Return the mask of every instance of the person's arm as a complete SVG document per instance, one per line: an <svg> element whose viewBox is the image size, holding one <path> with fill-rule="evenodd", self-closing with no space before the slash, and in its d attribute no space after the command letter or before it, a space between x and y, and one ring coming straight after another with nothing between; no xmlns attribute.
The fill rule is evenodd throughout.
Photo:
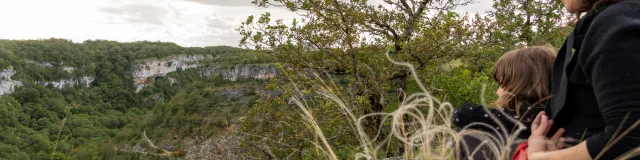
<svg viewBox="0 0 640 160"><path fill-rule="evenodd" d="M606 125L604 132L591 137L586 140L586 147L592 159L612 159L616 158L640 145L640 128L631 126L640 119L640 13L638 9L640 5L637 1L623 1L609 7L599 15L592 23L589 31L585 37L580 54L585 54L585 56L578 56L584 67L584 71L593 88L602 117ZM630 132L617 141L612 142L628 129Z"/></svg>
<svg viewBox="0 0 640 160"><path fill-rule="evenodd" d="M545 113L546 112L540 112L532 123L531 125L532 133L528 141L527 158L533 160L565 160L569 159L576 160L587 160L592 158L589 155L588 151L584 142L572 147L560 150L564 145L564 138L561 138L564 133L564 129L559 129L550 140L546 137L547 133L550 129L553 124L553 120L549 120Z"/></svg>
<svg viewBox="0 0 640 160"><path fill-rule="evenodd" d="M640 120L640 13L637 9L640 5L637 1L622 1L607 8L593 21L587 34L584 39L580 53L577 57L579 62L584 66L584 71L588 77L587 81L592 85L601 114L606 126L604 132L593 136L576 146L570 148L539 154L534 154L544 158L553 159L588 159L614 159L635 148L640 145L640 128L631 126ZM630 131L624 136L620 136L624 131ZM529 157L533 159L540 157Z"/></svg>
<svg viewBox="0 0 640 160"><path fill-rule="evenodd" d="M534 160L588 160L592 159L589 155L589 154L586 147L586 143L583 142L575 146L568 148L560 150L553 151L540 154L534 154L528 157L529 159Z"/></svg>

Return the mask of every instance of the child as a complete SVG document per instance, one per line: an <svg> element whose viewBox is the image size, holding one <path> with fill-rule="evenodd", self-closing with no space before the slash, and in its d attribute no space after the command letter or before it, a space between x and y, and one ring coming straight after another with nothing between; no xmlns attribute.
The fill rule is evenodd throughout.
<svg viewBox="0 0 640 160"><path fill-rule="evenodd" d="M467 126L471 129L493 132L497 130L500 134L502 129L507 129L507 133L512 134L518 126L506 117L514 118L525 125L528 129L521 132L517 135L509 135L516 136L521 139L527 139L531 133L529 128L537 113L544 110L544 102L549 96L549 83L556 52L553 48L544 46L536 46L509 51L499 58L495 64L493 70L493 77L500 86L496 92L499 97L495 102L496 108L492 108L488 109L498 120L505 128L500 128L496 121L492 120L489 114L484 111L483 106L472 104L466 104L460 107L455 110L452 117L453 123L459 130ZM468 137L463 137L463 139L470 150L476 149L479 144L479 140ZM486 126L476 125L468 126L472 123L482 123L490 126L494 128L487 128ZM481 159L487 158L480 154ZM478 155L473 156L478 158Z"/></svg>

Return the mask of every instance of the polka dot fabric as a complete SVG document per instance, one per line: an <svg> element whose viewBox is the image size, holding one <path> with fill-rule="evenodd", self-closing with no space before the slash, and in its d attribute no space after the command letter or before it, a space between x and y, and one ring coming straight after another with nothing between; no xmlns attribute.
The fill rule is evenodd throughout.
<svg viewBox="0 0 640 160"><path fill-rule="evenodd" d="M461 106L454 110L452 118L453 123L457 129L460 129L477 122L486 124L493 127L493 129L488 128L484 126L476 125L470 126L471 129L476 129L490 131L494 129L500 129L497 123L490 118L489 114L493 114L507 129L512 130L517 125L511 121L506 117L509 117L517 119L526 126L530 128L531 121L535 116L539 112L544 109L541 107L532 107L528 105L521 107L520 115L516 114L515 110L506 109L502 109L488 108L489 113L485 112L484 106L471 103L468 103ZM528 129L520 133L517 137L526 139L530 134L530 130Z"/></svg>

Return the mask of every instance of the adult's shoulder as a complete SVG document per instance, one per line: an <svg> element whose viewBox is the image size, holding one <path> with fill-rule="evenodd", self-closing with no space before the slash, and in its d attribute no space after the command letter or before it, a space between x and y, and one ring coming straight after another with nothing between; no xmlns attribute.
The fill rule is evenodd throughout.
<svg viewBox="0 0 640 160"><path fill-rule="evenodd" d="M614 23L610 25L618 25L618 23L640 23L640 0L624 0L614 3L610 4L605 8L600 10L596 9L596 12L599 12L597 17L595 17L593 25L603 24L608 23Z"/></svg>
<svg viewBox="0 0 640 160"><path fill-rule="evenodd" d="M597 13L590 24L585 37L583 40L581 52L586 52L581 57L586 58L583 56L594 56L589 60L595 62L599 54L611 54L612 52L621 53L625 53L630 50L637 51L636 45L638 41L637 36L640 35L640 0L623 0L609 5L596 11Z"/></svg>

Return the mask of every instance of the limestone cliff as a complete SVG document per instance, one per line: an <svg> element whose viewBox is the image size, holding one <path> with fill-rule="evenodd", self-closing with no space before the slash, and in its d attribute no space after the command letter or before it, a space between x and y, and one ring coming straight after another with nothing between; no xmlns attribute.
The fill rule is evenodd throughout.
<svg viewBox="0 0 640 160"><path fill-rule="evenodd" d="M15 73L15 72L12 67L8 69L5 69L0 72L0 95L3 95L8 94L14 91L15 87L18 87L23 85L22 82L18 81L12 79L12 77Z"/></svg>
<svg viewBox="0 0 640 160"><path fill-rule="evenodd" d="M146 80L151 77L163 76L170 72L174 72L178 70L183 69L194 68L200 66L200 62L205 59L211 57L201 55L185 56L176 56L160 59L145 60L133 65L133 69L132 73L134 78L134 83L137 92L147 85Z"/></svg>
<svg viewBox="0 0 640 160"><path fill-rule="evenodd" d="M134 84L138 92L149 84L147 81L150 78L160 76L165 76L169 73L183 69L196 68L199 76L204 78L216 76L219 76L226 80L235 81L239 79L267 79L275 77L278 73L277 69L273 65L267 64L256 64L236 65L231 67L209 66L202 66L202 61L211 57L199 55L192 56L177 56L161 59L145 60L133 65L133 70ZM177 80L173 78L169 77L170 82L174 84Z"/></svg>
<svg viewBox="0 0 640 160"><path fill-rule="evenodd" d="M198 72L201 77L219 76L226 80L236 81L238 79L267 79L275 77L278 73L278 70L274 66L267 64L249 64L245 65L236 65L232 67L223 67L215 66L199 68Z"/></svg>
<svg viewBox="0 0 640 160"><path fill-rule="evenodd" d="M71 79L63 79L55 81L35 81L35 84L38 84L46 86L51 85L56 88L61 89L78 85L83 85L87 87L96 79L92 76L83 76L83 77ZM12 93L16 87L19 87L23 85L23 82L16 80L12 79L13 75L17 72L12 68L1 70L0 75L0 95L4 95Z"/></svg>
<svg viewBox="0 0 640 160"><path fill-rule="evenodd" d="M169 73L185 69L195 68L200 76L204 78L218 76L225 80L235 81L239 79L267 79L275 77L279 72L273 65L267 64L254 64L236 65L228 67L223 67L215 65L211 66L203 66L202 61L206 59L211 59L211 56L199 55L181 55L158 59L144 60L132 65L133 69L132 74L137 92L149 84L147 81L150 77L165 76ZM79 78L64 79L53 81L35 81L36 84L47 86L51 85L56 88L61 89L78 85L89 87L96 77L90 76L77 77ZM11 78L17 72L12 68L1 70L0 75L0 95L10 94L18 87L22 86L23 82ZM52 67L51 63L43 62L37 64L41 67ZM68 72L73 72L75 68L66 66L61 69ZM171 84L175 83L180 80L169 77Z"/></svg>
<svg viewBox="0 0 640 160"><path fill-rule="evenodd" d="M90 87L90 85L94 80L95 78L91 76L83 76L83 77L75 79L64 79L56 81L39 82L36 82L36 84L40 84L46 86L51 85L56 88L61 89L71 87L78 85L82 85L86 87Z"/></svg>

